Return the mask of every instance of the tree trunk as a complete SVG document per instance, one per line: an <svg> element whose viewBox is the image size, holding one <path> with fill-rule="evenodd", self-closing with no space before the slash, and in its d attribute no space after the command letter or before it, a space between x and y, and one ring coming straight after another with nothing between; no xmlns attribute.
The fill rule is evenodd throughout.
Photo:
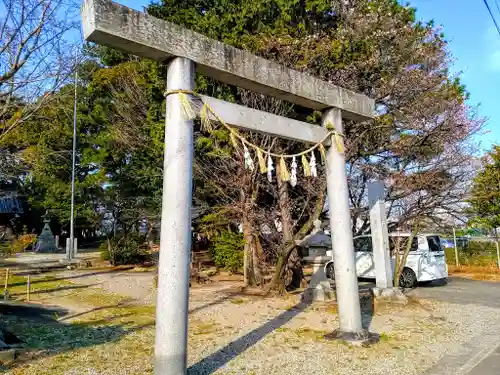
<svg viewBox="0 0 500 375"><path fill-rule="evenodd" d="M412 244L413 240L418 232L418 226L414 226L416 227L412 231L404 249L402 256L401 257L399 244L395 249L395 255L396 259L394 277L394 286L397 287L399 286L399 279L406 264L407 258L411 249Z"/></svg>
<svg viewBox="0 0 500 375"><path fill-rule="evenodd" d="M242 226L243 224L244 246L243 262L244 280L244 285L246 286L251 285L251 263L250 254L252 254L253 230L251 223L246 212L244 212L242 217L243 221Z"/></svg>
<svg viewBox="0 0 500 375"><path fill-rule="evenodd" d="M283 240L284 244L290 243L293 239L292 228L292 221L290 209L290 203L288 191L288 183L277 179L278 187L278 203L280 212L283 235ZM303 271L301 259L297 251L294 249L286 261L285 268L285 274L283 275L284 285L287 288L299 288L303 277ZM277 168L277 174L280 175L280 166L278 163Z"/></svg>
<svg viewBox="0 0 500 375"><path fill-rule="evenodd" d="M263 285L263 279L261 270L260 266L262 253L259 239L257 234L253 235L252 248L252 269L253 283L259 286Z"/></svg>
<svg viewBox="0 0 500 375"><path fill-rule="evenodd" d="M270 285L269 289L276 290L281 293L285 292L285 287L284 283L286 266L289 258L294 250L296 250L296 246L295 241L301 239L311 231L315 220L318 220L323 210L325 199L326 179L320 186L316 203L313 211L308 220L294 236L292 241L286 242L278 253L278 257L276 265L276 270Z"/></svg>
<svg viewBox="0 0 500 375"><path fill-rule="evenodd" d="M154 244L153 231L153 226L150 220L149 219L147 220L148 230L146 236L147 243L150 250L152 249Z"/></svg>

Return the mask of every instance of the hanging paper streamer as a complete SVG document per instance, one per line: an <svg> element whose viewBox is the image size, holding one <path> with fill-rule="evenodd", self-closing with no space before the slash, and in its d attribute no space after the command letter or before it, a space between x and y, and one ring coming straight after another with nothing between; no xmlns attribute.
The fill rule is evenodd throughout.
<svg viewBox="0 0 500 375"><path fill-rule="evenodd" d="M311 151L311 157L309 165L310 165L311 175L313 177L317 177L316 161L315 156L313 151Z"/></svg>
<svg viewBox="0 0 500 375"><path fill-rule="evenodd" d="M272 182L272 172L274 169L273 162L271 157L269 154L268 158L267 169L267 177L269 182Z"/></svg>
<svg viewBox="0 0 500 375"><path fill-rule="evenodd" d="M256 151L259 164L260 172L261 173L263 174L267 172L267 168L266 163L264 157L260 148L257 148L257 151Z"/></svg>
<svg viewBox="0 0 500 375"><path fill-rule="evenodd" d="M279 176L280 180L285 182L290 180L290 175L287 168L286 163L283 157L280 158L279 171Z"/></svg>
<svg viewBox="0 0 500 375"><path fill-rule="evenodd" d="M292 187L295 187L297 183L297 165L296 158L297 157L293 156L291 166L291 170L290 183Z"/></svg>
<svg viewBox="0 0 500 375"><path fill-rule="evenodd" d="M333 137L334 137L335 142L337 149L339 153L343 153L344 152L341 138L340 139L340 134L337 132L335 132Z"/></svg>
<svg viewBox="0 0 500 375"><path fill-rule="evenodd" d="M319 145L319 149L321 156L321 161L324 166L326 163L326 151L324 145L322 143Z"/></svg>
<svg viewBox="0 0 500 375"><path fill-rule="evenodd" d="M290 155L272 153L271 150L265 151L255 144L248 140L232 126L227 124L214 110L209 103L203 101L203 97L199 94L190 90L169 90L164 93L165 97L174 94L179 98L182 113L185 118L190 120L195 118L199 114L202 126L202 130L213 133L215 123L220 124L229 132L230 141L238 154L244 157L244 163L245 169L255 170L254 158L253 160L251 150L255 150L261 173L267 173L268 180L271 182L273 177L272 173L275 169L278 173L277 177L282 181L289 181L292 186L296 186L298 181L297 174L298 160L295 158L300 157L303 170L306 177L318 177L317 163L314 151L316 148L320 153L322 165L326 163L327 155L324 142L331 140L331 145L336 148L339 153L345 152L345 147L343 143L343 134L336 131L334 126L330 122L326 127L328 132L323 139L302 152ZM292 158L291 169L290 173L285 162L286 158ZM191 98L197 98L201 100L203 106L195 105ZM277 168L274 169L272 157L279 159ZM312 153L308 161L307 154Z"/></svg>
<svg viewBox="0 0 500 375"><path fill-rule="evenodd" d="M244 155L245 169L248 169L252 171L254 170L254 165L253 160L249 151L245 144L243 142Z"/></svg>
<svg viewBox="0 0 500 375"><path fill-rule="evenodd" d="M304 172L305 177L310 177L311 175L311 171L309 162L306 157L304 153L301 157L301 160Z"/></svg>

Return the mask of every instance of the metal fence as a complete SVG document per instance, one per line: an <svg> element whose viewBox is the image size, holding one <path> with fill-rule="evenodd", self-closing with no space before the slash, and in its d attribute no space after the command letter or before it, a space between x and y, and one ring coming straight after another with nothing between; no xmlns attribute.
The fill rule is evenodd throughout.
<svg viewBox="0 0 500 375"><path fill-rule="evenodd" d="M486 266L500 268L500 249L499 238L486 236L480 237L473 236L469 237L463 237L452 235L448 236L442 236L441 239L442 245L445 249L448 263L457 266L465 265L476 266Z"/></svg>

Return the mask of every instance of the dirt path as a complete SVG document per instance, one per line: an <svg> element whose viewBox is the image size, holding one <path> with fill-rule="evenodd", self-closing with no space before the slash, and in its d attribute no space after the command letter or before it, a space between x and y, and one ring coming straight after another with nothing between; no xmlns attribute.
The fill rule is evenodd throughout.
<svg viewBox="0 0 500 375"><path fill-rule="evenodd" d="M57 277L65 278L67 281L81 285L87 285L91 288L99 288L109 293L131 298L138 303L148 305L154 305L156 300L156 289L153 282L156 273L152 272L117 271L109 272L83 271L65 271L58 274ZM243 283L228 277L227 281L220 281L204 284L194 284L190 289L190 311L196 311L208 304L212 304L218 301L224 300L236 295L239 288L243 286Z"/></svg>

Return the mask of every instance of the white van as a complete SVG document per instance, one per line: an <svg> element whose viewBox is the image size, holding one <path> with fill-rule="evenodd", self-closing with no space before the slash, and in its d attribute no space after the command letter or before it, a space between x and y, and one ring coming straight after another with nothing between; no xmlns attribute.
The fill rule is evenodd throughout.
<svg viewBox="0 0 500 375"><path fill-rule="evenodd" d="M448 278L448 268L446 262L445 253L438 235L432 234L419 234L413 238L411 248L407 258L406 264L402 272L399 282L400 287L408 288L412 288L416 286L418 282L424 283ZM358 278L375 279L375 270L372 245L372 240L370 235L362 235L354 238L354 245L356 261L356 270ZM410 233L390 233L389 240L391 254L393 253L395 246L399 247L401 252L404 251L407 239L410 237ZM329 261L325 266L325 271L328 278L334 279L333 261ZM394 271L395 257L392 255L392 267ZM331 256L332 251L327 251L327 255Z"/></svg>

